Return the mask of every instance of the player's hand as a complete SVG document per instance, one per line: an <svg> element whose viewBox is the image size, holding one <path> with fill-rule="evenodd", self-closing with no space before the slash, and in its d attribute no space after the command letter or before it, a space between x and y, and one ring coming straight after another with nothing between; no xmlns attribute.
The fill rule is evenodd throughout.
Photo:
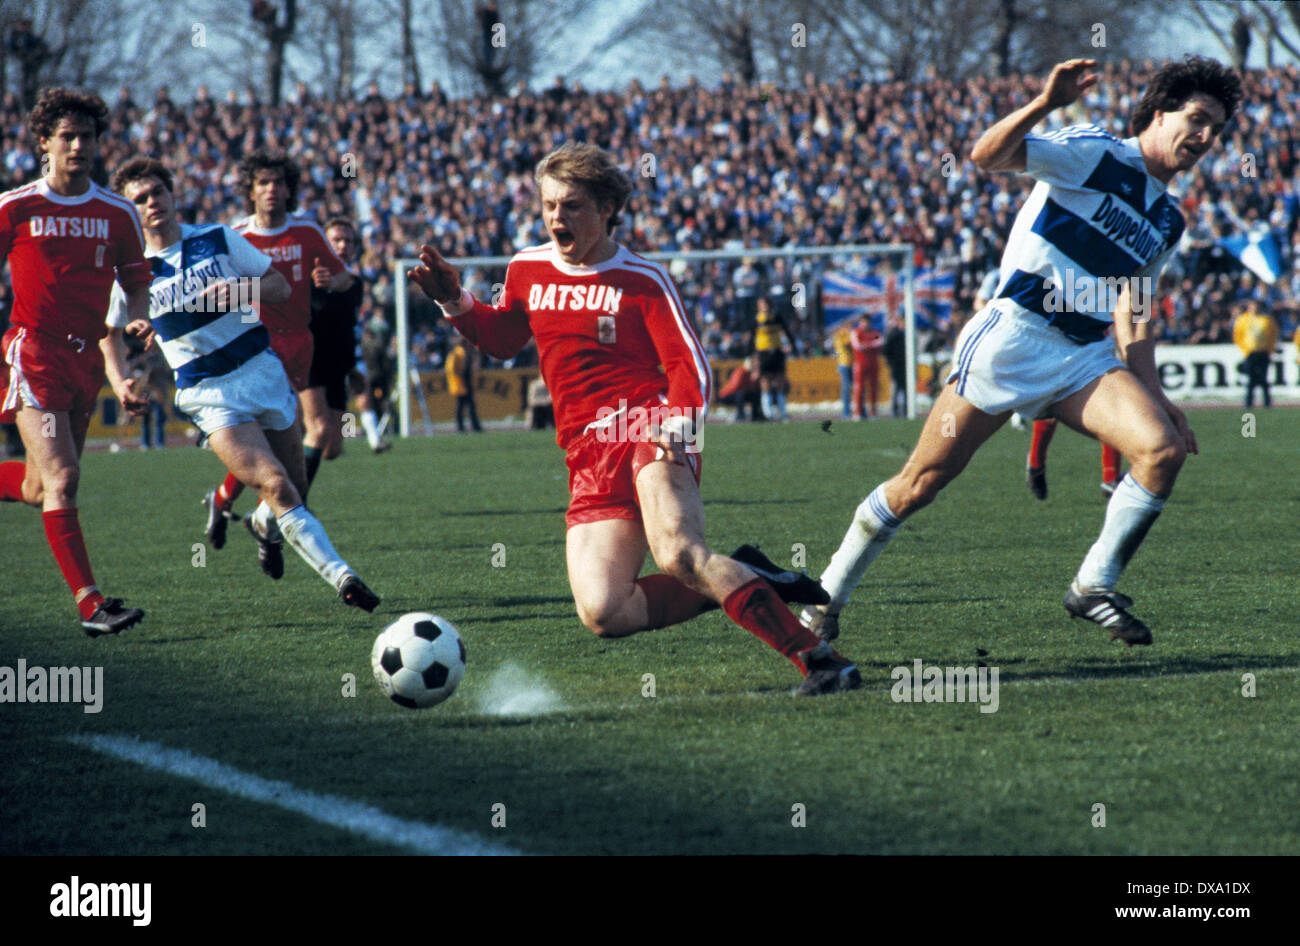
<svg viewBox="0 0 1300 946"><path fill-rule="evenodd" d="M149 403L149 398L147 390L143 393L136 393L137 378L126 378L115 392L126 411L133 416L139 416L145 413Z"/></svg>
<svg viewBox="0 0 1300 946"><path fill-rule="evenodd" d="M1050 74L1039 97L1049 109L1055 109L1071 104L1079 98L1084 91L1099 81L1099 75L1095 72L1088 72L1097 64L1096 60L1076 58L1057 64Z"/></svg>
<svg viewBox="0 0 1300 946"><path fill-rule="evenodd" d="M419 258L422 264L408 271L408 279L418 285L427 297L441 304L452 304L461 297L461 287L458 272L438 254L434 248L426 244L420 247Z"/></svg>
<svg viewBox="0 0 1300 946"><path fill-rule="evenodd" d="M322 264L320 258L314 258L313 263L313 267L310 273L310 277L314 286L320 289L328 289L333 278L332 274L328 268Z"/></svg>
<svg viewBox="0 0 1300 946"><path fill-rule="evenodd" d="M1184 445L1187 454L1199 454L1198 446L1195 435L1183 411L1166 398L1164 407Z"/></svg>
<svg viewBox="0 0 1300 946"><path fill-rule="evenodd" d="M146 319L138 319L129 322L125 329L125 333L142 341L144 345L144 350L148 351L154 346L155 334L150 321Z"/></svg>
<svg viewBox="0 0 1300 946"><path fill-rule="evenodd" d="M652 425L648 432L649 439L663 450L669 463L686 465L687 442L694 442L694 424L688 416L672 416L660 425Z"/></svg>

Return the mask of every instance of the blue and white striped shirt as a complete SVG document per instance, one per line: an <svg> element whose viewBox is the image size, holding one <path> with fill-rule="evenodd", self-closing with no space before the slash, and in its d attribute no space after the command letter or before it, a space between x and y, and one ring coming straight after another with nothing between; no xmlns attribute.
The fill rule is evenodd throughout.
<svg viewBox="0 0 1300 946"><path fill-rule="evenodd" d="M1111 321L1113 294L1104 291L1107 282L1134 277L1158 277L1177 245L1185 226L1184 217L1162 183L1149 175L1136 138L1121 140L1094 125L1076 125L1045 134L1026 136L1026 172L1038 181L1016 218L1002 259L997 297L1014 303L1015 310L1039 315L1077 342L1100 340Z"/></svg>
<svg viewBox="0 0 1300 946"><path fill-rule="evenodd" d="M227 225L207 225L181 225L182 239L158 251L148 250L145 255L152 268L150 319L163 355L174 372L178 389L189 387L205 379L225 375L268 347L269 335L253 307L247 304L239 311L215 312L201 295L215 280L243 279L245 291L253 285L246 280L267 274L273 261ZM127 325L126 299L119 286L114 284L107 321L113 328ZM231 293L236 302L248 302L249 292L237 290Z"/></svg>

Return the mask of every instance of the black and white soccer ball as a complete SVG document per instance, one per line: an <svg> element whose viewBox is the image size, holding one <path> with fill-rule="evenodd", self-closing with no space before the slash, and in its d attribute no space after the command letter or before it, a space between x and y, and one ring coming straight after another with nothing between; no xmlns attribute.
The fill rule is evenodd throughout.
<svg viewBox="0 0 1300 946"><path fill-rule="evenodd" d="M456 689L464 674L466 659L465 647L456 628L447 619L428 613L419 612L405 614L389 625L376 639L372 652L372 667L376 680L387 696L401 706L413 709L433 706L447 699Z"/></svg>

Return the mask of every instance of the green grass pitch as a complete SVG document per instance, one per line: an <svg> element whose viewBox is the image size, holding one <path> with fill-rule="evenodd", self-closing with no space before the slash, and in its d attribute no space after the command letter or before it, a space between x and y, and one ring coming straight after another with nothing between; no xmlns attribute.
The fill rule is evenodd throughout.
<svg viewBox="0 0 1300 946"><path fill-rule="evenodd" d="M264 579L242 527L198 565L203 491L220 479L216 458L195 448L86 456L81 489L82 521L100 585L147 610L146 622L116 639L86 640L32 509L0 505L0 665L103 666L104 706L96 715L69 704L0 703L0 853L104 854L397 853L400 849L202 784L99 754L66 741L73 734L132 735L306 790L367 803L393 816L472 832L525 853L841 853L1300 854L1300 815L1293 792L1300 765L1296 565L1300 412L1274 409L1245 437L1240 409L1192 412L1202 446L1121 584L1155 634L1155 646L1127 650L1063 611L1060 598L1102 520L1097 444L1062 429L1051 448L1049 502L1034 502L1023 483L1027 435L1004 427L936 503L910 520L867 576L844 615L840 648L863 668L864 690L815 700L791 699L796 670L716 612L678 627L609 642L595 638L576 621L565 576L562 514L567 498L563 459L549 434L520 432L412 440L377 458L357 443L321 472L311 502L340 551L385 600L374 616L348 608L288 549L283 581ZM900 466L920 424L886 420L861 424L711 425L703 481L709 540L720 551L754 540L779 561L803 545L811 573L820 573L865 493ZM437 611L458 625L470 651L467 676L450 702L411 712L389 703L372 681L368 655L376 634L400 613ZM987 664L1000 670L999 711L984 715L975 703L893 703L889 671L918 659L937 666ZM529 715L491 713L494 682L505 672L553 692L559 707ZM192 826L194 804L206 806L206 827ZM1253 674L1256 696L1243 696L1243 675Z"/></svg>

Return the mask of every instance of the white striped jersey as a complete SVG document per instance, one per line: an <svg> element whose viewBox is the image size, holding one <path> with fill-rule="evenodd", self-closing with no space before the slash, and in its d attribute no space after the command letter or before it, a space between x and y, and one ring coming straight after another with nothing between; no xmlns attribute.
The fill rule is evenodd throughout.
<svg viewBox="0 0 1300 946"><path fill-rule="evenodd" d="M232 294L237 310L216 312L201 294L215 280L260 278L269 271L273 261L228 226L214 225L181 225L182 239L158 251L146 250L146 258L152 269L150 320L164 357L173 370L178 388L187 388L204 379L227 374L269 346L269 335L251 302L258 297L252 290L255 283L245 281ZM127 323L126 299L119 286L114 286L107 321L110 327L124 327Z"/></svg>
<svg viewBox="0 0 1300 946"><path fill-rule="evenodd" d="M1100 340L1110 323L1117 281L1131 276L1157 278L1177 246L1186 223L1173 197L1148 173L1136 138L1121 140L1094 125L1075 125L1045 134L1026 136L1026 173L1038 179L1030 196L1018 213L1002 258L997 298L1008 300L1021 312L1041 317L1079 343Z"/></svg>

